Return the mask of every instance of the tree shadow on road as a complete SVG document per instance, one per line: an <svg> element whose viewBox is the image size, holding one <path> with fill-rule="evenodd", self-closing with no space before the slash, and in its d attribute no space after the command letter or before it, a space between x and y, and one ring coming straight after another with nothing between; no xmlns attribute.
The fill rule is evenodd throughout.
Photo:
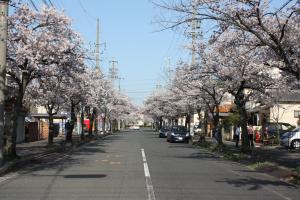
<svg viewBox="0 0 300 200"><path fill-rule="evenodd" d="M50 156L54 154L51 154L40 157L34 158L28 161L25 166L15 166L17 167L11 171L18 171L22 175L30 174L37 171L46 170L58 170L63 171L68 168L74 166L79 165L83 165L88 162L85 158L85 156L90 156L99 153L106 153L105 148L110 143L116 140L118 140L123 137L114 135L109 137L102 140L93 141L89 143L84 144L68 154L64 153L54 153L63 158L57 160L56 156Z"/></svg>
<svg viewBox="0 0 300 200"><path fill-rule="evenodd" d="M196 148L192 145L191 145L184 143L173 143L175 144L171 144L168 148L185 148L194 149Z"/></svg>
<svg viewBox="0 0 300 200"><path fill-rule="evenodd" d="M215 182L222 183L229 183L227 184L232 185L235 187L247 187L248 190L257 190L263 188L267 186L281 186L288 187L293 189L297 189L297 187L291 185L281 181L262 180L261 179L251 178L226 178L222 180L218 180Z"/></svg>
<svg viewBox="0 0 300 200"><path fill-rule="evenodd" d="M215 160L219 158L218 157L212 154L204 152L196 152L198 153L193 153L186 155L178 155L172 156L172 157L180 159L189 159L210 160L217 161Z"/></svg>

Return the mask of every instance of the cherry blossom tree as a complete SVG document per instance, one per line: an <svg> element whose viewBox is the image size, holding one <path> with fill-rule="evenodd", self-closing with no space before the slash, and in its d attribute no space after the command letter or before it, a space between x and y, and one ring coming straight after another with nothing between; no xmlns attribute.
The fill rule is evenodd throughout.
<svg viewBox="0 0 300 200"><path fill-rule="evenodd" d="M223 86L219 80L209 74L203 74L202 69L198 66L192 66L184 64L179 68L178 68L171 88L175 89L176 94L181 93L182 99L189 100L189 104L195 105L196 109L201 109L208 110L213 120L213 131L220 147L223 145L221 132L222 131L218 130L219 126L219 107L226 92L225 88ZM199 139L204 140L204 138L202 137ZM207 123L204 124L207 126Z"/></svg>
<svg viewBox="0 0 300 200"><path fill-rule="evenodd" d="M81 41L79 35L72 30L70 19L62 12L55 9L56 8L43 7L39 12L31 10L27 5L20 5L9 18L8 60L8 66L7 73L10 77L12 81L10 86L16 88L16 92L13 96L14 105L13 120L12 143L10 149L12 155L16 155L15 146L16 146L17 118L22 108L24 96L26 92L27 86L31 84L34 80L57 75L55 71L61 68L67 70L58 70L64 72L66 76L70 67L70 61L74 59L82 59L78 53L82 51L77 49L81 47ZM44 79L40 84L46 82Z"/></svg>
<svg viewBox="0 0 300 200"><path fill-rule="evenodd" d="M163 117L165 116L169 116L173 115L173 113L171 114L165 111L167 110L166 107L169 106L169 103L166 98L164 101L165 95L168 93L165 91L155 91L146 99L144 103L143 114L150 116L155 122L156 124L156 129L160 129L162 126Z"/></svg>
<svg viewBox="0 0 300 200"><path fill-rule="evenodd" d="M250 101L254 101L260 98L260 96L267 96L267 91L273 88L277 88L285 85L285 79L281 76L279 74L275 67L267 67L261 60L262 55L258 48L249 48L249 46L241 45L247 37L242 31L230 30L229 29L221 35L212 45L210 45L203 56L203 60L202 65L203 65L201 74L212 76L216 80L221 83L222 87L226 89L226 91L234 97L234 102L241 117L240 121L242 129L242 151L248 152L250 149L247 132L247 116L246 103Z"/></svg>
<svg viewBox="0 0 300 200"><path fill-rule="evenodd" d="M299 50L300 29L299 22L300 17L299 14L300 3L296 0L289 0L281 1L279 6L268 0L250 0L246 1L236 0L191 0L183 1L179 0L171 1L162 1L158 0L153 3L166 11L170 11L173 18L169 19L164 19L159 21L163 28L174 28L180 25L187 26L192 20L198 20L206 24L207 30L205 31L212 39L216 39L230 28L240 31L249 36L248 39L243 41L243 45L250 47L258 47L264 54L263 63L268 66L276 66L281 72L295 80L300 81Z"/></svg>
<svg viewBox="0 0 300 200"><path fill-rule="evenodd" d="M129 98L129 97L124 94L119 92L120 91L114 91L112 97L108 103L107 106L108 113L107 114L109 117L110 123L113 124L115 124L111 122L123 121L121 120L127 120L131 118L131 114L136 112L139 110L135 108L135 107L131 102Z"/></svg>
<svg viewBox="0 0 300 200"><path fill-rule="evenodd" d="M70 112L70 128L66 133L66 141L71 142L72 142L72 135L76 120L76 113L80 112L80 106L82 105L86 105L87 100L90 96L90 93L89 86L87 83L90 78L86 68L82 73L75 73L70 77L74 77L70 80L70 84L66 85L66 90L68 98L66 103L63 105L63 109Z"/></svg>

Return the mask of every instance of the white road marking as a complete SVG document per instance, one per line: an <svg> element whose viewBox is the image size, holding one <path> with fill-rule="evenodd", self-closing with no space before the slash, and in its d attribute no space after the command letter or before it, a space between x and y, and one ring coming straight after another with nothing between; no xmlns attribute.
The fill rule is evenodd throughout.
<svg viewBox="0 0 300 200"><path fill-rule="evenodd" d="M144 172L146 180L146 186L148 194L148 200L153 200L157 199L155 197L154 190L151 179L149 170L144 149L141 149L142 156L144 169Z"/></svg>
<svg viewBox="0 0 300 200"><path fill-rule="evenodd" d="M145 154L144 149L141 149L142 156L143 162L147 162Z"/></svg>

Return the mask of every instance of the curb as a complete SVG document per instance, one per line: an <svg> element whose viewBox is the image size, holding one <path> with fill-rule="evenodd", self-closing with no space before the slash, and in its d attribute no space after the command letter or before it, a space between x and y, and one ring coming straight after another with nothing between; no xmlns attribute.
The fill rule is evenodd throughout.
<svg viewBox="0 0 300 200"><path fill-rule="evenodd" d="M70 145L70 149L66 150L66 143L63 141L60 142L59 146L53 149L33 155L30 155L26 157L24 157L18 160L10 161L6 163L2 166L0 168L0 177L8 173L14 169L18 168L18 166L23 166L29 164L32 159L47 155L53 153L61 151L64 151L65 154L69 154L81 146L82 146L96 140L102 139L108 136L110 134L105 134L103 135L99 135L95 140L81 141L80 140L71 146Z"/></svg>

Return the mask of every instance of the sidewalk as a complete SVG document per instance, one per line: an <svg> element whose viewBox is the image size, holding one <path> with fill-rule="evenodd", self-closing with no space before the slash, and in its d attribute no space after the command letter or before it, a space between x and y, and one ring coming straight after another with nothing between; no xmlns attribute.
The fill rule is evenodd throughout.
<svg viewBox="0 0 300 200"><path fill-rule="evenodd" d="M281 166L289 168L296 168L300 166L300 151L298 150L290 150L285 148L281 146L274 146L268 145L264 146L264 145L259 143L255 143L255 148L254 148L249 161L254 162L270 162L275 163ZM240 143L238 148L235 147L235 143L234 141L230 141L224 140L223 143L233 152L239 153L241 151L240 147L241 145ZM214 142L213 138L206 137L206 141L210 142Z"/></svg>
<svg viewBox="0 0 300 200"><path fill-rule="evenodd" d="M255 147L250 155L245 155L241 154L240 144L239 147L235 147L235 142L229 141L224 140L223 142L225 145L227 150L222 153L217 153L220 157L224 157L228 159L236 161L245 165L256 171L268 174L272 176L276 177L285 182L300 185L300 150L290 150L280 146L263 146L265 145L255 143ZM211 144L217 142L212 138L206 137L206 141ZM196 144L199 138L193 138L193 143ZM230 155L234 155L234 157L230 156ZM202 148L207 148L206 146ZM229 152L229 157L227 155Z"/></svg>
<svg viewBox="0 0 300 200"><path fill-rule="evenodd" d="M18 166L23 165L29 162L33 159L33 158L52 153L57 152L67 152L72 150L73 149L86 142L87 141L81 142L80 140L80 136L78 135L74 135L74 133L72 137L73 143L73 144L69 143L65 143L65 136L63 135L58 135L60 136L54 138L53 144L50 148L48 145L48 140L35 141L35 142L17 144L17 154L22 158L9 161L6 161L4 165L0 166L0 176L8 172L14 168ZM99 135L99 138L104 136Z"/></svg>

